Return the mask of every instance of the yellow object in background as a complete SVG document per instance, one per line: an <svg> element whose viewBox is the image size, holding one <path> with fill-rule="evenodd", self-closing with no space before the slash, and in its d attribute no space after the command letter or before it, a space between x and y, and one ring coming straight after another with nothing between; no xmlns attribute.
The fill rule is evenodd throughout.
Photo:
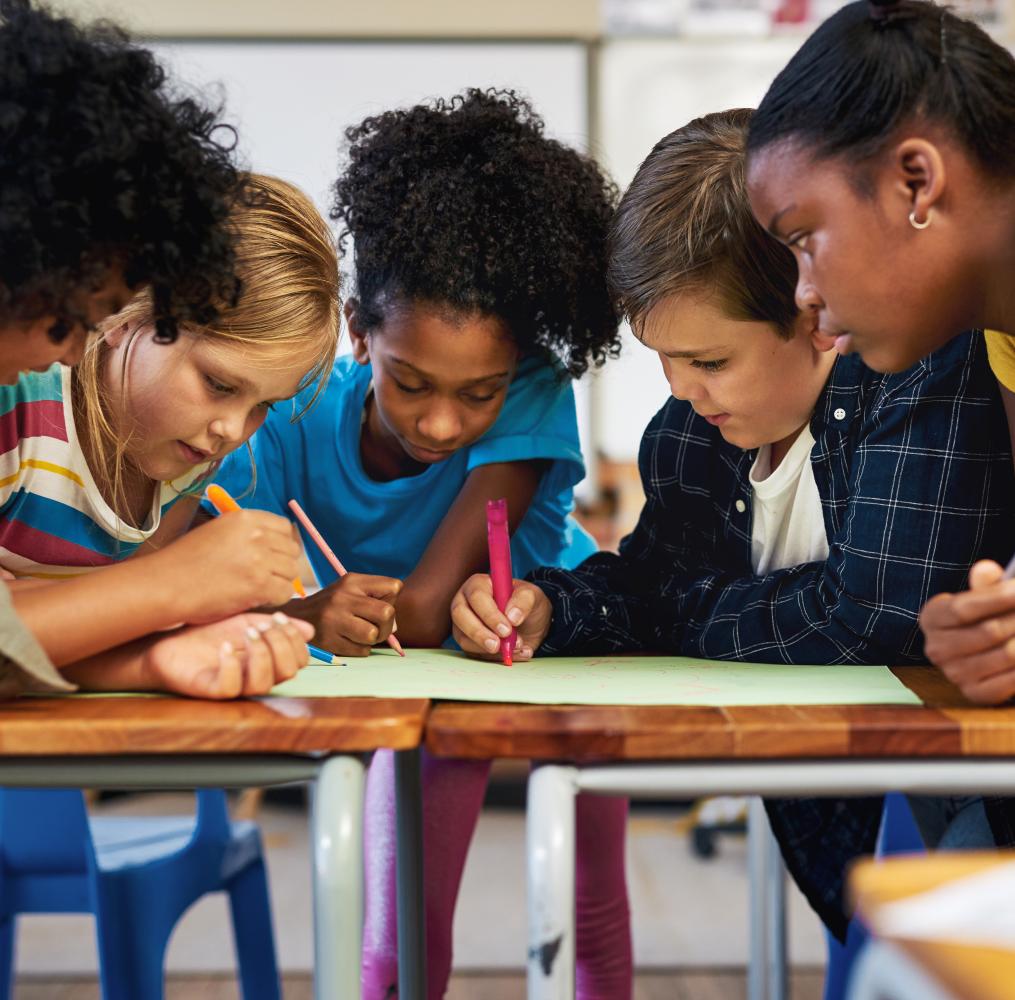
<svg viewBox="0 0 1015 1000"><path fill-rule="evenodd" d="M1009 390L1015 393L1015 337L1002 332L991 330L984 331L990 366L1000 384Z"/></svg>

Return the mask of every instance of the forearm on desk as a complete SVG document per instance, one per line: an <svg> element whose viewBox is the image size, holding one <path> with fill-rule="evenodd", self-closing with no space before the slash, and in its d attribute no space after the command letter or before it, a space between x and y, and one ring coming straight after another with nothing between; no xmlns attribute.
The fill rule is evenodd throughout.
<svg viewBox="0 0 1015 1000"><path fill-rule="evenodd" d="M168 574L160 573L154 556L130 560L81 576L44 586L12 589L11 598L18 615L36 637L54 664L59 667L116 647L142 636L173 626L186 617L181 595L183 589L174 585Z"/></svg>
<svg viewBox="0 0 1015 1000"><path fill-rule="evenodd" d="M149 636L130 642L111 650L79 660L63 668L61 672L66 679L86 690L101 691L137 691L150 690L155 687L146 668L146 653L158 637Z"/></svg>

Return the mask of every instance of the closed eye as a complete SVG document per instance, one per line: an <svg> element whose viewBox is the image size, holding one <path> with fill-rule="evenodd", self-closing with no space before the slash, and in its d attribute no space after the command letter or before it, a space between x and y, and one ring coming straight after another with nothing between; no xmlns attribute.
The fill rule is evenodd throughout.
<svg viewBox="0 0 1015 1000"><path fill-rule="evenodd" d="M724 359L703 361L695 359L690 362L693 367L710 372L717 372L722 370L728 364L728 360Z"/></svg>
<svg viewBox="0 0 1015 1000"><path fill-rule="evenodd" d="M400 382L396 379L392 379L399 390L408 394L419 394L427 390L425 386L419 387L412 387Z"/></svg>
<svg viewBox="0 0 1015 1000"><path fill-rule="evenodd" d="M206 383L211 390L218 394L227 395L235 393L235 388L220 381L213 376L206 373L203 376Z"/></svg>

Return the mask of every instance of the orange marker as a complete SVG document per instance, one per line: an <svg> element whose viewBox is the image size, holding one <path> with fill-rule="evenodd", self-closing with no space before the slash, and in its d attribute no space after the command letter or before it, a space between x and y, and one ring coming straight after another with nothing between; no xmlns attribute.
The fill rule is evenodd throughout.
<svg viewBox="0 0 1015 1000"><path fill-rule="evenodd" d="M346 569L320 533L295 499L291 499L288 505L301 524L321 551L329 563L340 577L346 575ZM387 642L401 657L406 655L398 640L393 633L388 635Z"/></svg>
<svg viewBox="0 0 1015 1000"><path fill-rule="evenodd" d="M206 497L220 515L242 510L238 504L225 489L215 483L206 488ZM299 577L293 580L293 589L301 598L306 597L305 589Z"/></svg>

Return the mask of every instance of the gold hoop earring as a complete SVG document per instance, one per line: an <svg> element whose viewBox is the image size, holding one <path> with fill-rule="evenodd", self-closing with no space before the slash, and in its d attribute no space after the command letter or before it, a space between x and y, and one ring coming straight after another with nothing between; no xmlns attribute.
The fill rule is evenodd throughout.
<svg viewBox="0 0 1015 1000"><path fill-rule="evenodd" d="M931 223L931 215L929 212L926 219L922 222L917 222L915 215L915 208L910 213L908 217L909 222L914 229L923 230L929 227Z"/></svg>

